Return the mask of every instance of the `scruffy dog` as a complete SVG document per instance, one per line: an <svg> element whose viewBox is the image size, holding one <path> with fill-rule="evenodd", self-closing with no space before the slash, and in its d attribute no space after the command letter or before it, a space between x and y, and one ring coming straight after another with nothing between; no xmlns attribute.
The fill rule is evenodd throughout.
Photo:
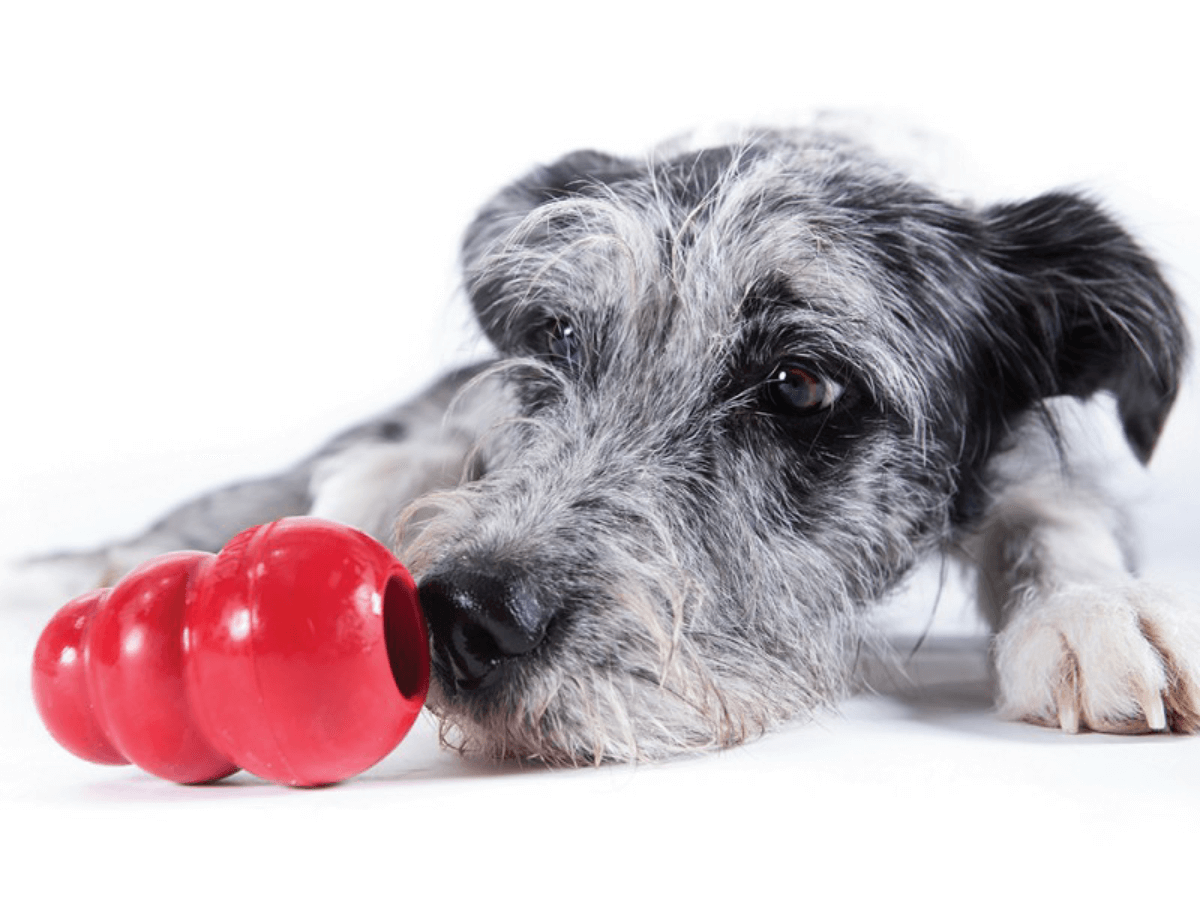
<svg viewBox="0 0 1200 900"><path fill-rule="evenodd" d="M663 150L642 161L580 151L534 172L496 195L468 229L463 250L466 292L499 358L445 378L421 397L342 435L287 474L222 490L175 511L141 537L92 559L114 574L150 554L177 548L216 549L238 529L281 515L309 513L343 520L393 542L417 578L431 631L435 676L430 702L449 742L470 751L567 763L639 759L735 744L834 700L844 689L871 610L924 558L945 552L978 568L979 604L996 631L995 659L1004 715L1071 730L1192 732L1200 728L1200 612L1132 576L1120 514L1072 461L1058 424L1059 407L1109 392L1133 454L1147 462L1177 392L1187 341L1174 295L1142 248L1093 201L1068 192L977 209L946 201L849 141L821 131L759 131L723 146Z"/></svg>

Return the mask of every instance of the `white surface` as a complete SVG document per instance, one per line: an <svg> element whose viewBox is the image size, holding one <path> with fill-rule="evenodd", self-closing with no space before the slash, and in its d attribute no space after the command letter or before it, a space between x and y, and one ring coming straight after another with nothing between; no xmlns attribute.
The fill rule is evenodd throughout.
<svg viewBox="0 0 1200 900"><path fill-rule="evenodd" d="M444 365L478 350L453 291L457 237L477 203L522 168L583 144L629 152L698 123L801 117L812 107L888 109L952 140L939 154L987 196L1019 196L1068 182L1100 192L1162 259L1183 296L1200 297L1200 183L1194 165L1195 46L1180 5L1145 4L1108 15L1103 4L827 4L743 3L716 11L685 3L669 14L648 3L440 5L272 4L39 3L0 8L0 372L6 421L0 469L0 556L98 543L132 531L191 492L287 464L335 429L412 390ZM723 755L652 767L553 772L472 764L438 749L427 724L372 773L330 790L292 791L237 778L228 786L188 789L72 760L41 733L28 698L27 665L45 611L10 602L0 610L1 894L39 873L49 897L87 886L128 897L313 893L682 896L727 893L853 896L885 890L947 895L1190 887L1189 867L1200 833L1200 739L1075 737L993 720L978 643L959 638L970 618L948 597L914 666L920 688L852 700L837 713ZM1185 394L1157 459L1144 516L1149 571L1193 589L1200 582L1194 526L1200 506L1193 466L1200 426L1195 392ZM909 603L905 627L919 632L933 601L921 591Z"/></svg>

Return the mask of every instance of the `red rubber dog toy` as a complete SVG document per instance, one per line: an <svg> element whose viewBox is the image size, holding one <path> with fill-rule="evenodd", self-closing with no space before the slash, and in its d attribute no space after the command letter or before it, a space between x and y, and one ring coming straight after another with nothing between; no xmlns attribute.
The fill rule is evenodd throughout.
<svg viewBox="0 0 1200 900"><path fill-rule="evenodd" d="M97 763L135 764L153 774L182 783L202 783L222 778L240 769L288 786L312 786L336 782L361 772L387 755L408 732L423 704L429 685L429 649L416 589L410 574L379 542L353 529L320 519L292 517L239 533L219 554L172 552L141 564L110 589L91 592L67 604L44 629L33 656L33 693L40 715L53 737L70 752Z"/></svg>

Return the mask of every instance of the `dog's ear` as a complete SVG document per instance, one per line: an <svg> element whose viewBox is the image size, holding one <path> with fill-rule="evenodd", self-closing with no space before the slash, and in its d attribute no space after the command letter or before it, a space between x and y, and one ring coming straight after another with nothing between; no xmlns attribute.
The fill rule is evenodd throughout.
<svg viewBox="0 0 1200 900"><path fill-rule="evenodd" d="M582 150L568 154L552 164L538 167L497 194L481 209L467 230L462 246L462 259L465 270L470 271L536 208L553 201L584 195L601 185L607 185L634 175L633 164L620 158L590 150Z"/></svg>
<svg viewBox="0 0 1200 900"><path fill-rule="evenodd" d="M502 331L503 284L490 276L487 263L489 256L504 248L509 239L516 235L520 226L534 210L551 202L585 196L634 174L633 164L617 157L589 150L568 154L552 164L538 167L494 196L478 213L465 233L461 254L461 262L468 294L477 317L489 338L500 347L504 342ZM521 241L527 243L538 239L536 231L521 235Z"/></svg>
<svg viewBox="0 0 1200 900"><path fill-rule="evenodd" d="M1187 348L1186 331L1177 301L1155 264L1121 226L1090 200L1072 193L1055 192L1021 203L997 205L983 211L985 251L1002 273L992 284L999 314L1018 325L1018 339L1003 351L1013 385L1030 403L1051 396L1068 395L1083 398L1105 389L1113 394L1128 442L1143 463L1149 461L1178 389Z"/></svg>

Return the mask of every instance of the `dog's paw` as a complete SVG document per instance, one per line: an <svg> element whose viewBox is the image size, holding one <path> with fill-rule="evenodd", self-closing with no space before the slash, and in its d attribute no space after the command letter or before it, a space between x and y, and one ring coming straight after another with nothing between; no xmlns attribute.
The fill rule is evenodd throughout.
<svg viewBox="0 0 1200 900"><path fill-rule="evenodd" d="M1163 731L1190 733L1200 731L1200 609L1144 583L1131 581L1116 585L1067 587L1020 607L996 640L996 659L1002 715L1073 732L1141 733Z"/></svg>

